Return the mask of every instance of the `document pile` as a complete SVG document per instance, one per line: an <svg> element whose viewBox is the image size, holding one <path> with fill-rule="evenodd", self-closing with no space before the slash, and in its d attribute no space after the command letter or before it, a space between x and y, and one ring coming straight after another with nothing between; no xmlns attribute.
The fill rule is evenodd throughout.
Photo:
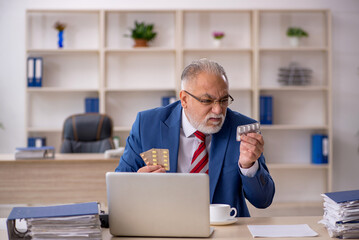
<svg viewBox="0 0 359 240"><path fill-rule="evenodd" d="M43 147L30 147L20 148L16 148L15 155L15 159L41 159L54 158L55 156L55 148L52 146L45 146Z"/></svg>
<svg viewBox="0 0 359 240"><path fill-rule="evenodd" d="M330 236L344 239L353 238L359 238L359 190L348 191L334 192L322 194L324 201L324 214L323 218L320 223L324 224L327 229Z"/></svg>
<svg viewBox="0 0 359 240"><path fill-rule="evenodd" d="M7 224L9 240L22 238L29 239L74 239L78 240L87 239L93 240L102 239L101 230L101 225L98 212L99 212L98 204L95 202L91 202L85 203L64 205L41 207L14 207L7 220ZM16 230L15 223L16 219L25 219L27 223L27 232L23 233Z"/></svg>

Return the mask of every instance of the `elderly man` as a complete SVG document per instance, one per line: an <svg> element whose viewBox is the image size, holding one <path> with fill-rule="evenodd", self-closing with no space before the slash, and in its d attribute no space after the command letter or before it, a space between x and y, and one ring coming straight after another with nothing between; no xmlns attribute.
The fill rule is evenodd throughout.
<svg viewBox="0 0 359 240"><path fill-rule="evenodd" d="M240 125L255 123L256 121L228 108L233 100L228 91L228 79L222 66L215 62L204 59L193 62L185 68L181 76L182 88L179 101L167 106L140 112L137 117L127 140L125 151L115 171L128 172L166 172L162 166L147 166L139 154L153 148L162 148L169 149L170 157L170 172L200 173L208 173L210 181L210 202L228 204L237 208L237 216L250 216L246 205L245 198L253 205L258 208L267 208L272 202L275 190L274 183L268 171L263 154L264 141L261 135L257 133L250 133L241 136L241 142L236 142L236 128Z"/></svg>

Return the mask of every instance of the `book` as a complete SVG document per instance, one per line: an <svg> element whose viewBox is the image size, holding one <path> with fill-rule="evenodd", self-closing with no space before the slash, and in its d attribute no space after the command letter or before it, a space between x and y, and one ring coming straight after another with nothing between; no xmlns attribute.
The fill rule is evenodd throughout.
<svg viewBox="0 0 359 240"><path fill-rule="evenodd" d="M24 147L16 148L15 153L15 159L43 159L54 158L55 154L55 148L52 146L46 146L42 147Z"/></svg>
<svg viewBox="0 0 359 240"><path fill-rule="evenodd" d="M27 239L31 238L32 239L101 239L101 224L99 218L99 210L98 203L94 202L90 202L86 203L82 203L52 206L30 207L17 207L13 208L8 217L7 221L8 235L10 240L14 239L18 239L21 237ZM16 219L25 219L27 224L27 232L23 233L17 231L15 225Z"/></svg>

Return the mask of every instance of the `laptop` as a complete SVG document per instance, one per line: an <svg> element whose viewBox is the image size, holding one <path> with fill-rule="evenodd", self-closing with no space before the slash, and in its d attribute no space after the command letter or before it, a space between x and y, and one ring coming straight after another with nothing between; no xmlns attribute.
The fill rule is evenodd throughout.
<svg viewBox="0 0 359 240"><path fill-rule="evenodd" d="M209 178L207 174L171 173L130 173L108 172L106 176L108 208L109 214L109 223L110 233L115 236L135 236L168 237L209 237L214 228L210 228L209 205Z"/></svg>

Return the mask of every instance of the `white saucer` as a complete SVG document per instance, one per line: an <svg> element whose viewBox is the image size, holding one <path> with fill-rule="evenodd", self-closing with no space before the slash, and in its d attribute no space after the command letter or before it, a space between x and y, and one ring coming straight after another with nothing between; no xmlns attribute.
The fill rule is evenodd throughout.
<svg viewBox="0 0 359 240"><path fill-rule="evenodd" d="M236 222L237 222L238 219L236 218L232 218L234 219L228 219L224 221L216 222L210 222L210 225L227 225L232 224Z"/></svg>

